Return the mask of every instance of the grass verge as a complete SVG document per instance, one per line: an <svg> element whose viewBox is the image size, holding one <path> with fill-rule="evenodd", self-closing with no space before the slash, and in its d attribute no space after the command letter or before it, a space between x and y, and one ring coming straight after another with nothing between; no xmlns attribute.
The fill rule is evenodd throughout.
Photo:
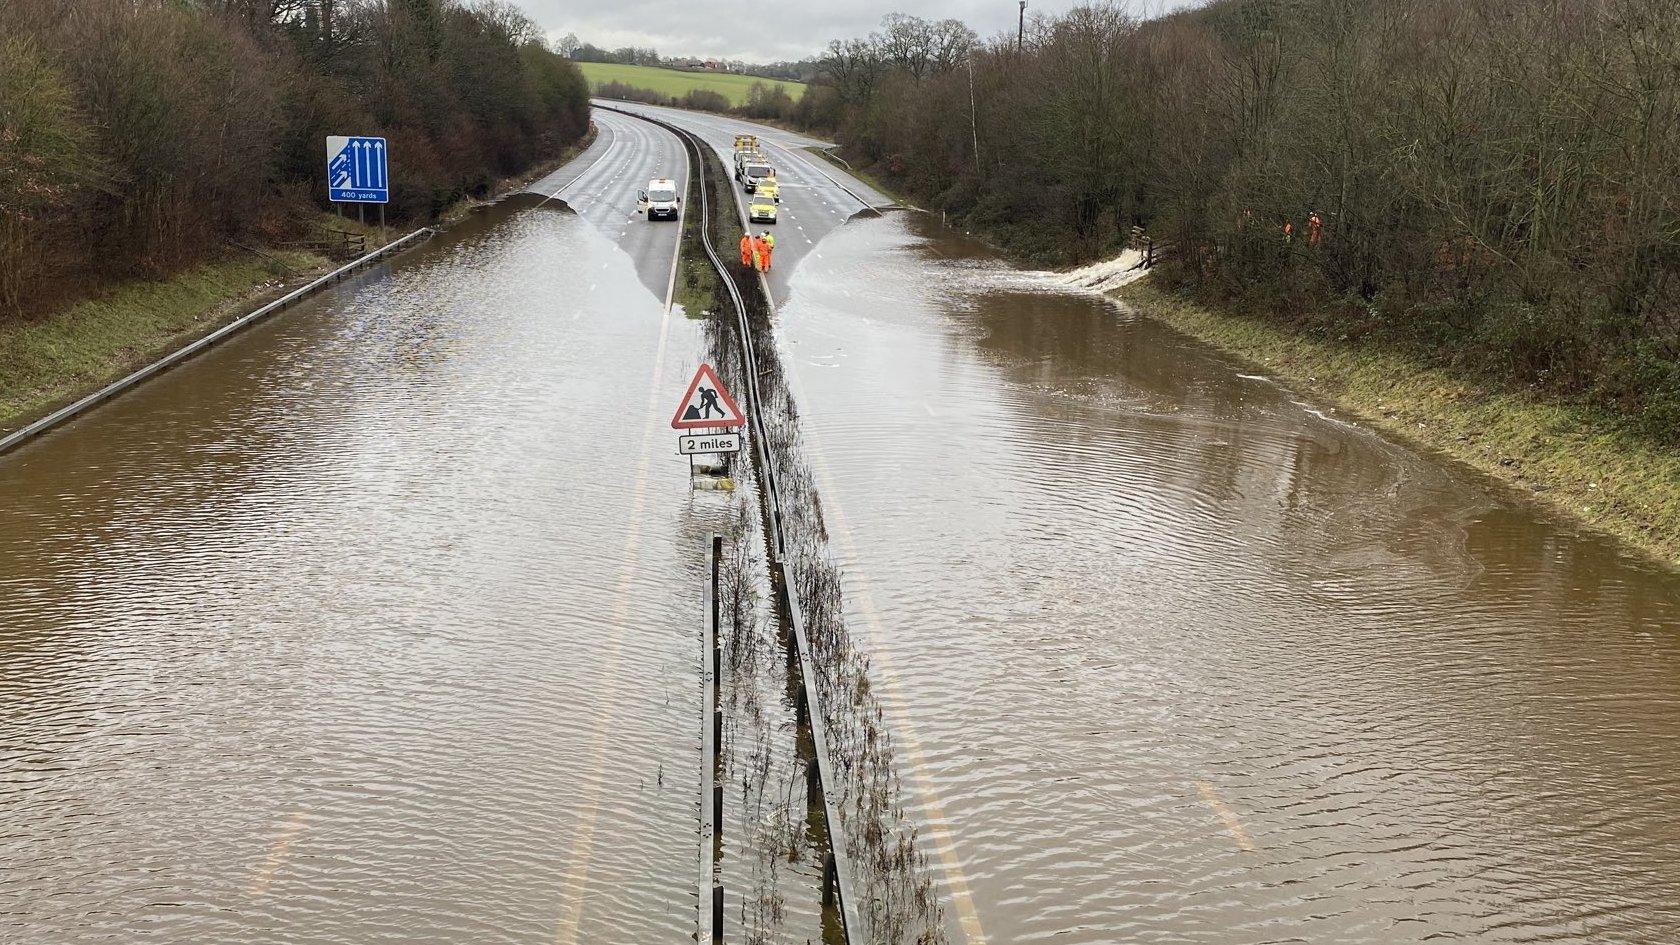
<svg viewBox="0 0 1680 945"><path fill-rule="evenodd" d="M705 253L702 238L701 190L699 168L691 168L684 198L685 208L682 218L681 250L679 254L677 278L672 301L690 318L701 318L724 310L730 302L717 275ZM720 251L727 252L728 246L719 246Z"/></svg>
<svg viewBox="0 0 1680 945"><path fill-rule="evenodd" d="M1618 538L1656 560L1680 567L1680 455L1618 427L1613 419L1585 408L1481 387L1441 369L1385 350L1336 345L1291 331L1252 315L1195 302L1140 280L1114 293L1134 308L1215 347L1253 363L1302 390L1318 394L1392 437L1468 464L1548 508Z"/></svg>
<svg viewBox="0 0 1680 945"><path fill-rule="evenodd" d="M0 430L12 430L81 393L123 375L242 314L257 297L270 295L326 268L327 259L307 252L275 250L205 263L166 281L133 281L38 320L0 322Z"/></svg>
<svg viewBox="0 0 1680 945"><path fill-rule="evenodd" d="M680 256L676 286L673 295L673 303L680 307L685 316L692 319L702 318L719 311L720 307L727 304L727 297L723 295L722 284L701 249L692 252L686 251ZM689 241L689 235L685 234L685 248L696 244ZM698 225L693 232L698 233Z"/></svg>
<svg viewBox="0 0 1680 945"><path fill-rule="evenodd" d="M828 150L814 147L806 147L805 150L817 156L832 166L859 180L873 189L878 193L891 199L899 206L914 209L919 209L910 204L894 189L886 184L876 175L868 171L849 165Z"/></svg>

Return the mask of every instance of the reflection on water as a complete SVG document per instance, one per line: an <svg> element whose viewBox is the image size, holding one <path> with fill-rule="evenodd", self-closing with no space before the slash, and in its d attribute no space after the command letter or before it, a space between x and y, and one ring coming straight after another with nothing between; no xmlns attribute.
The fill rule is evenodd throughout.
<svg viewBox="0 0 1680 945"><path fill-rule="evenodd" d="M1621 560L1606 543L1549 525L1460 472L1391 445L1218 358L1149 320L996 265L978 248L903 216L848 225L797 272L781 326L856 623L876 649L876 668L926 821L949 826L951 875L992 942L1642 942L1680 939L1680 581Z"/></svg>
<svg viewBox="0 0 1680 945"><path fill-rule="evenodd" d="M648 393L675 390L690 371L698 339L681 318L668 325L626 257L575 216L515 201L492 210L378 272L317 298L0 462L0 941L22 945L147 941L194 943L673 942L692 931L700 548L721 514L687 492L687 467L644 433L664 422ZM662 330L670 336L663 377L653 371Z"/></svg>

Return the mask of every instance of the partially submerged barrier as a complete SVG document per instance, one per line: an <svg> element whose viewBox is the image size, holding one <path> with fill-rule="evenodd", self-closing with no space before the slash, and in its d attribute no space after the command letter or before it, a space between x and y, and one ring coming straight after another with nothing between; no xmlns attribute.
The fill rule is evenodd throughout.
<svg viewBox="0 0 1680 945"><path fill-rule="evenodd" d="M287 308L322 288L340 281L362 268L432 234L432 228L421 228L358 258L261 307L108 385L0 438L0 455L5 453L116 396L216 345L261 319Z"/></svg>
<svg viewBox="0 0 1680 945"><path fill-rule="evenodd" d="M722 849L721 826L723 787L718 780L718 766L722 751L722 715L718 690L721 677L721 648L719 640L721 562L723 547L722 535L712 535L708 552L709 578L704 595L705 622L702 638L702 717L701 843L699 849L699 874L696 943L723 945L724 892L719 869Z"/></svg>
<svg viewBox="0 0 1680 945"><path fill-rule="evenodd" d="M817 669L801 616L803 611L795 589L783 572L786 540L783 529L783 504L775 466L766 452L767 434L757 376L757 360L748 319L748 308L732 272L716 251L708 223L712 220L705 145L696 136L669 123L632 112L623 111L664 128L676 135L689 151L700 194L702 248L727 291L736 314L743 365L747 414L755 462L761 480L770 566L791 622L802 687L803 712L816 747L811 778L823 801L824 828L829 840L824 866L823 893L825 904L836 905L845 942L850 943L862 933L853 883L853 871L842 843L837 842L841 823L829 787L835 783L817 682ZM714 886L709 898L720 899L721 888ZM715 685L707 697L716 698Z"/></svg>

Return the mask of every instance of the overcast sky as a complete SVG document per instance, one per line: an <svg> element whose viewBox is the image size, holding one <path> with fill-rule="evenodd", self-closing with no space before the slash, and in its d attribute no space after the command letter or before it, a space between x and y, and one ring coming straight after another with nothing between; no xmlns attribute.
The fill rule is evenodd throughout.
<svg viewBox="0 0 1680 945"><path fill-rule="evenodd" d="M985 37L1016 28L1017 0L829 0L825 2L753 0L513 0L555 38L574 32L580 39L608 49L626 46L651 46L664 55L689 55L758 61L795 60L813 56L832 39L861 36L876 28L884 14L901 11L930 19L958 18ZM1147 14L1194 5L1201 0L1134 0L1132 8ZM1075 5L1075 0L1029 0L1028 12L1059 12Z"/></svg>

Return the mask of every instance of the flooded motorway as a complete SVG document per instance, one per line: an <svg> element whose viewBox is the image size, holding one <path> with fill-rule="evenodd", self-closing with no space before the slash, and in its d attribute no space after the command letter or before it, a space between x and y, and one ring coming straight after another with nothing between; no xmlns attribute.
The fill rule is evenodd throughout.
<svg viewBox="0 0 1680 945"><path fill-rule="evenodd" d="M0 461L0 942L340 943L675 942L693 930L701 547L723 508L695 495L667 437L668 399L694 369L699 332L642 286L634 262L577 215L523 197L484 212L392 264L323 294Z"/></svg>
<svg viewBox="0 0 1680 945"><path fill-rule="evenodd" d="M779 328L856 633L867 644L916 808L935 850L954 941L1096 943L1672 942L1680 935L1680 579L1633 565L1601 541L1546 522L1460 471L1384 441L1106 299L1069 293L1046 277L1013 272L917 216L895 215L844 226L795 275Z"/></svg>
<svg viewBox="0 0 1680 945"><path fill-rule="evenodd" d="M1393 444L1111 302L1002 266L979 247L907 213L837 222L785 278L778 327L854 635L866 649L955 943L1670 942L1680 932L1680 581L1538 516L1462 471ZM702 548L740 500L692 491L665 424L704 344L695 323L665 310L674 227L640 230L624 199L675 160L667 138L613 117L591 156L546 184L585 215L527 195L486 210L419 249L320 296L0 460L0 943L646 943L691 940L694 908ZM799 945L816 924L800 865L781 939ZM780 742L763 755L801 784ZM784 705L765 715L789 742Z"/></svg>

